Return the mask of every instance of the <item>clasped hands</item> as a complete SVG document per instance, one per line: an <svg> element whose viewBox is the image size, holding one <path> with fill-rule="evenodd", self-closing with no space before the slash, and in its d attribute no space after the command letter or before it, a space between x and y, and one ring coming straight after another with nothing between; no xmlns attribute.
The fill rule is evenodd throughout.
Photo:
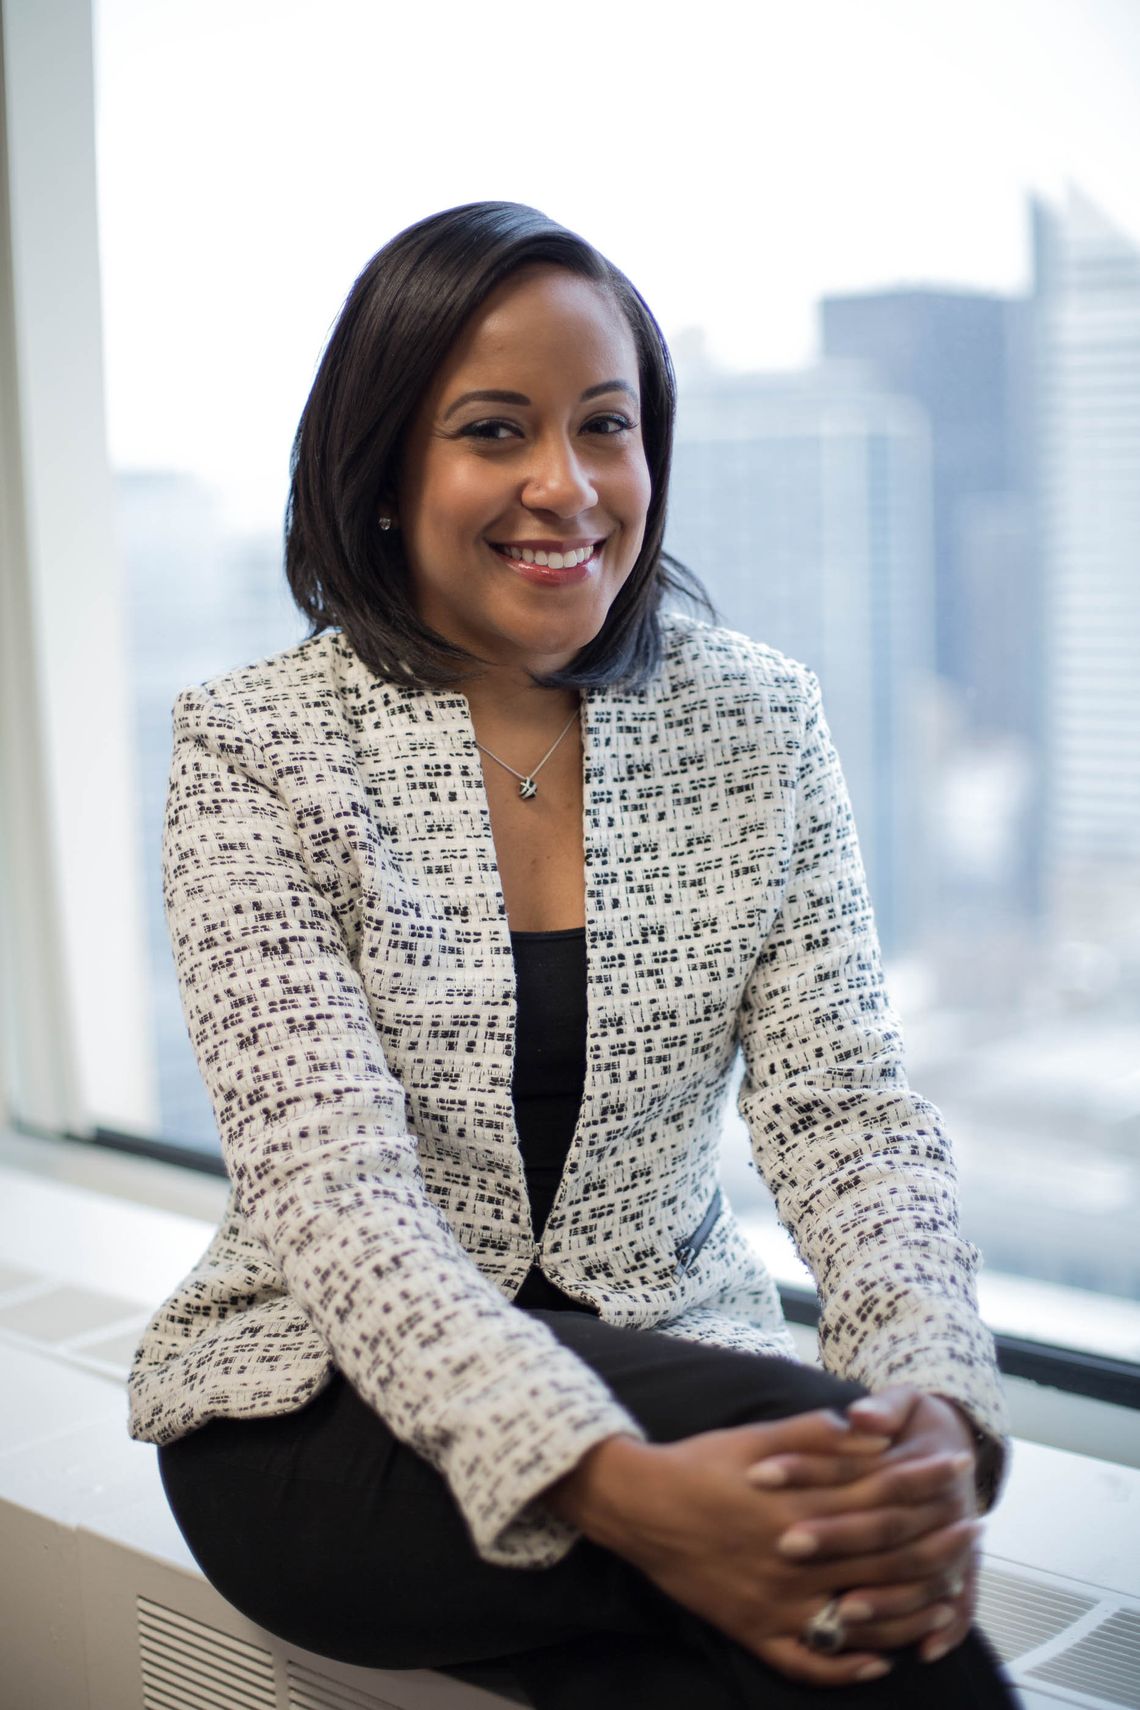
<svg viewBox="0 0 1140 1710"><path fill-rule="evenodd" d="M594 1541L630 1561L667 1594L791 1678L822 1686L870 1680L889 1672L891 1652L914 1644L925 1661L935 1661L963 1640L972 1619L977 1535L972 1433L953 1403L897 1387L853 1403L844 1415L822 1410L774 1422L712 1431L669 1444L649 1444L618 1435L598 1444L547 1496L548 1505ZM834 1598L848 1635L838 1655L820 1656L802 1642L805 1625Z"/></svg>

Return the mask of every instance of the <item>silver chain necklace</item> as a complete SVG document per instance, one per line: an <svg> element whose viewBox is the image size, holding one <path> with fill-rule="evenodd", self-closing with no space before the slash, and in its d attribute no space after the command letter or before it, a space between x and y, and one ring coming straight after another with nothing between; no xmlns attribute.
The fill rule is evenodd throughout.
<svg viewBox="0 0 1140 1710"><path fill-rule="evenodd" d="M476 739L476 745L480 750L519 780L519 797L524 800L533 800L537 794L536 776L561 743L580 713L580 707L575 709L570 718L542 759L526 774L518 771Z"/></svg>

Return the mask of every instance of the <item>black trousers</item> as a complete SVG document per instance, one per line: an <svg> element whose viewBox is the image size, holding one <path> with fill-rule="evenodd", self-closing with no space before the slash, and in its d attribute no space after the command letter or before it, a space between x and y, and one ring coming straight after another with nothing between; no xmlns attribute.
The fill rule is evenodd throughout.
<svg viewBox="0 0 1140 1710"><path fill-rule="evenodd" d="M159 1451L163 1482L176 1519L207 1579L242 1613L281 1638L328 1657L368 1667L415 1668L504 1659L539 1710L809 1710L856 1705L875 1710L923 1703L924 1710L1011 1707L1014 1702L985 1643L977 1634L939 1663L921 1665L913 1653L900 1653L886 1679L850 1688L813 1688L793 1683L669 1599L626 1562L583 1540L554 1568L526 1571L489 1566L478 1557L444 1480L417 1455L395 1439L340 1375L301 1411L262 1420L218 1420ZM862 1390L801 1364L694 1345L652 1332L613 1328L585 1312L539 1311L553 1332L600 1375L653 1441L672 1441L710 1429L771 1419L853 1400Z"/></svg>

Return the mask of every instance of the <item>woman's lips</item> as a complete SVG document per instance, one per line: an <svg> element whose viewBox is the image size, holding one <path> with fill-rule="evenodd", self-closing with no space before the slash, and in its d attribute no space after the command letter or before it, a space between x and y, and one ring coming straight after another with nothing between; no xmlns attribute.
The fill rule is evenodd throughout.
<svg viewBox="0 0 1140 1710"><path fill-rule="evenodd" d="M493 549L502 560L525 580L539 586L563 586L584 581L589 577L599 558L602 542L566 544L560 552L555 546L533 548L527 543L494 544Z"/></svg>

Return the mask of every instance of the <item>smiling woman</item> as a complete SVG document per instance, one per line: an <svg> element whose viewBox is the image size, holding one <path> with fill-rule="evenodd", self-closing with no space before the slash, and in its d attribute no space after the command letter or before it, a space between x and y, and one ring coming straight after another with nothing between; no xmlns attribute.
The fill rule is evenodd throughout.
<svg viewBox="0 0 1140 1710"><path fill-rule="evenodd" d="M600 590L610 590L604 625L551 674L578 686L650 675L661 654L655 613L673 589L702 600L699 584L662 552L675 403L672 369L664 339L642 299L618 269L561 227L513 204L480 204L481 246L471 251L471 210L455 210L403 232L365 268L344 305L301 420L294 445L286 566L295 598L317 629L336 622L378 672L404 674L440 687L460 676L468 643L424 622L415 600L409 545L444 529L443 516L425 515L416 500L427 481L445 484L444 516L463 506L447 546L449 572L461 579L475 547L520 546L538 555L575 546L599 549L577 604L597 615ZM595 475L640 511L635 551L628 518L603 519L590 488ZM510 488L523 459L528 464L525 490ZM513 515L495 514L496 497L513 508ZM379 515L403 527L377 531Z"/></svg>
<svg viewBox="0 0 1140 1710"><path fill-rule="evenodd" d="M288 543L289 581L315 632L303 645L181 697L164 847L166 901L188 1023L217 1116L234 1197L210 1252L147 1329L131 1375L132 1431L155 1444L173 1510L207 1577L246 1614L296 1644L361 1665L417 1667L504 1657L540 1710L627 1706L802 1709L859 1682L867 1706L1007 1706L1006 1688L972 1622L978 1503L992 1500L1001 1458L1002 1399L972 1290L976 1254L958 1233L950 1152L936 1112L908 1090L843 784L811 674L764 646L661 610L683 576L662 554L673 409L671 365L655 321L627 280L583 241L526 207L493 203L455 209L410 228L368 264L334 329L296 438ZM771 1282L742 1235L717 1176L724 1101L739 1051L746 1060L741 1105L758 1163L820 1285L825 1372L797 1364Z"/></svg>
<svg viewBox="0 0 1140 1710"><path fill-rule="evenodd" d="M636 352L628 323L606 290L561 268L527 271L499 286L473 318L417 412L403 461L397 510L410 571L413 602L427 625L491 669L522 679L552 679L598 636L641 551L652 487L641 436ZM488 417L489 403L502 413Z"/></svg>

